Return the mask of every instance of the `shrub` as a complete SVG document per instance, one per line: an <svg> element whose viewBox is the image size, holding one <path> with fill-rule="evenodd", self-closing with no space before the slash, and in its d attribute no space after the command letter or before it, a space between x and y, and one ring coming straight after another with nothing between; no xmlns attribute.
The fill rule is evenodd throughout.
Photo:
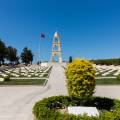
<svg viewBox="0 0 120 120"><path fill-rule="evenodd" d="M4 76L4 81L10 81L10 75L9 75L5 77Z"/></svg>
<svg viewBox="0 0 120 120"><path fill-rule="evenodd" d="M94 91L95 85L95 74L96 70L93 68L92 63L86 60L75 59L72 63L69 63L65 71L66 76L67 80L67 84L68 92L70 96L79 96L84 97L84 96L88 97L92 96Z"/></svg>
<svg viewBox="0 0 120 120"><path fill-rule="evenodd" d="M120 73L117 77L117 80L120 80Z"/></svg>
<svg viewBox="0 0 120 120"><path fill-rule="evenodd" d="M44 99L39 101L34 105L33 109L33 113L35 116L36 120L120 120L120 100L116 100L107 98L98 97L84 98L78 97L60 96L52 96L54 97L44 98ZM86 115L78 115L80 116L72 115L67 113L63 113L59 112L59 109L63 109L67 107L67 106L71 106L71 104L75 106L89 106L96 107L100 112L100 113L99 117L89 117Z"/></svg>

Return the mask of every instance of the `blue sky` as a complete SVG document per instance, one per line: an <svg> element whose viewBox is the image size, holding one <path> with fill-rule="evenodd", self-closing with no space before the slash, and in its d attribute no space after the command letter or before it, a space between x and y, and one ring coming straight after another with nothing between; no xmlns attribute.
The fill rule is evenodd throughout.
<svg viewBox="0 0 120 120"><path fill-rule="evenodd" d="M57 30L60 35L61 41L62 57L63 55L64 60L68 60L69 56L85 58L89 59L108 58L120 57L120 0L0 0L0 37L6 44L17 48L19 55L23 48L26 46L32 50L34 55L35 61L39 60L38 59L38 53L40 53L41 60L49 60L51 53L51 45L54 32ZM40 32L44 32L47 38L43 41L40 41ZM38 51L40 43L40 52Z"/></svg>

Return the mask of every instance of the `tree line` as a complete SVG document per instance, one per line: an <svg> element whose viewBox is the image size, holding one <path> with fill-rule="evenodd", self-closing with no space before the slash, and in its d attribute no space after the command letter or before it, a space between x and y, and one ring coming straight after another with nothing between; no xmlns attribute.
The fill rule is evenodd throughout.
<svg viewBox="0 0 120 120"><path fill-rule="evenodd" d="M5 64L6 61L10 62L8 63L12 65L23 63L27 65L30 64L32 64L33 58L33 54L31 50L26 47L24 48L23 49L19 57L17 54L17 49L11 46L6 46L6 45L0 38L0 66Z"/></svg>
<svg viewBox="0 0 120 120"><path fill-rule="evenodd" d="M90 61L95 64L100 65L120 65L120 58L114 58L110 59L104 59L90 60ZM70 56L68 61L70 64L73 60L72 56Z"/></svg>
<svg viewBox="0 0 120 120"><path fill-rule="evenodd" d="M120 65L120 58L114 58L112 59L103 59L91 60L92 62L98 65L98 64L101 65Z"/></svg>

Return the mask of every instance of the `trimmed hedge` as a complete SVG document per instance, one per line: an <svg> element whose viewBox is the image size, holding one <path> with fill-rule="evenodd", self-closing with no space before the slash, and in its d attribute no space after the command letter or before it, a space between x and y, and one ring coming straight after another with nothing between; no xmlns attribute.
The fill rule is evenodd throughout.
<svg viewBox="0 0 120 120"><path fill-rule="evenodd" d="M120 120L120 101L118 100L106 98L97 97L85 98L76 97L62 96L52 96L54 97L44 98L44 99L39 101L34 105L33 109L33 113L36 119L37 120ZM78 116L65 113L64 114L58 111L59 109L63 109L67 107L68 106L89 106L96 107L100 112L100 113L99 117L89 117L86 115L80 115Z"/></svg>
<svg viewBox="0 0 120 120"><path fill-rule="evenodd" d="M95 86L96 83L95 78L96 69L94 68L92 63L87 60L79 59L75 59L72 61L73 62L68 64L66 69L65 72L67 80L67 87L69 95L70 96L82 97L86 96L84 97L89 97L93 95Z"/></svg>

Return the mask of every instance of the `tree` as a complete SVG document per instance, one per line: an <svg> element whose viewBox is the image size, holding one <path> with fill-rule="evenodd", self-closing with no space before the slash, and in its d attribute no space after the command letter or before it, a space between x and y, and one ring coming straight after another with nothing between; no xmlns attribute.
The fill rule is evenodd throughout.
<svg viewBox="0 0 120 120"><path fill-rule="evenodd" d="M0 65L3 64L4 64L4 62L6 55L6 47L4 42L0 39Z"/></svg>
<svg viewBox="0 0 120 120"><path fill-rule="evenodd" d="M69 63L73 62L72 61L72 56L70 56L69 59Z"/></svg>
<svg viewBox="0 0 120 120"><path fill-rule="evenodd" d="M70 96L84 97L88 97L92 96L93 92L94 92L95 84L95 74L96 70L93 67L92 63L88 62L90 61L77 59L75 60L73 60L73 62L68 64L68 65L65 72L67 80L67 84L68 92Z"/></svg>
<svg viewBox="0 0 120 120"><path fill-rule="evenodd" d="M7 51L7 56L6 57L8 61L10 61L11 64L14 64L18 61L17 52L16 48L14 48L10 46L9 45L6 51Z"/></svg>
<svg viewBox="0 0 120 120"><path fill-rule="evenodd" d="M19 60L20 58L18 55L15 62L17 63L15 64L20 64Z"/></svg>
<svg viewBox="0 0 120 120"><path fill-rule="evenodd" d="M33 55L31 50L30 50L26 47L25 47L22 52L21 55L22 64L23 63L27 64L26 65L31 63L32 64L33 59Z"/></svg>

